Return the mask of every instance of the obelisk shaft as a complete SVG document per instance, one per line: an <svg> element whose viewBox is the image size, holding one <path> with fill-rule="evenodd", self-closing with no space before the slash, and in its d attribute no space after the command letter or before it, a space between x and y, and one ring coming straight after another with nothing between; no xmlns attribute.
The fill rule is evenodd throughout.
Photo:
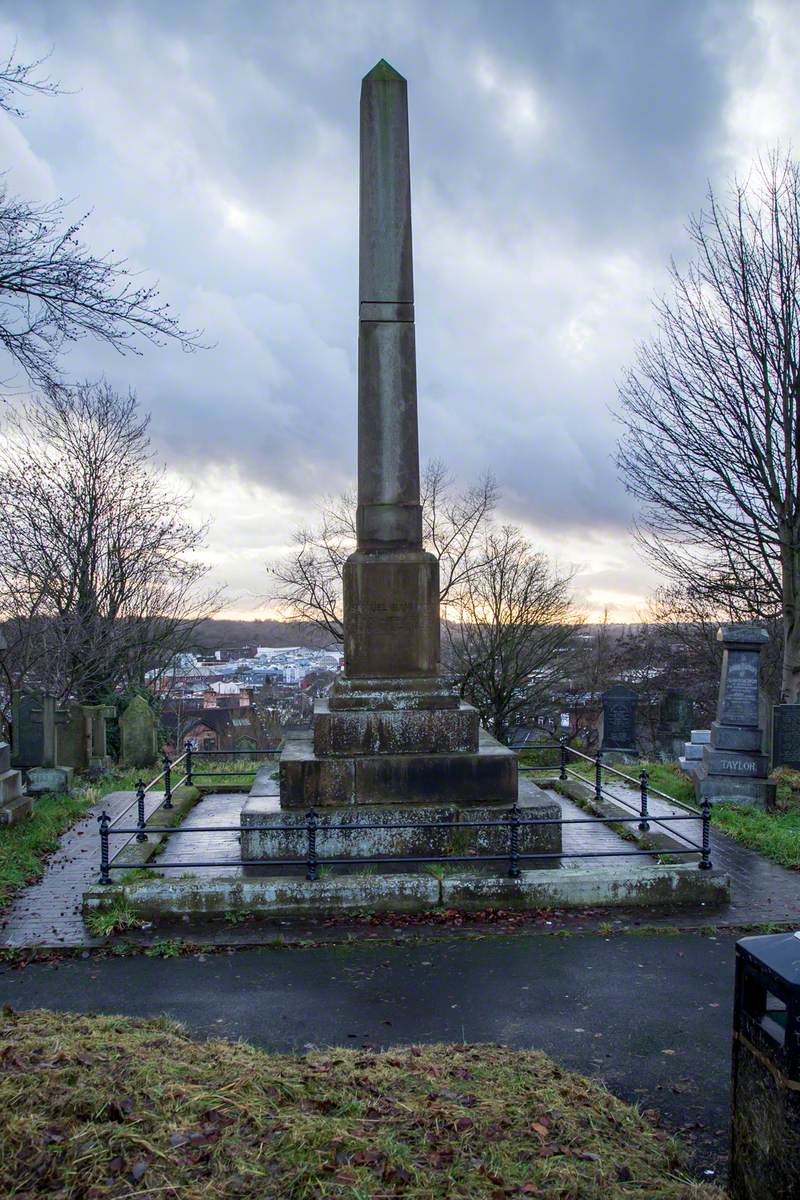
<svg viewBox="0 0 800 1200"><path fill-rule="evenodd" d="M358 539L359 549L421 549L421 522L419 474L407 88L406 80L382 60L362 81L360 116L359 368Z"/></svg>
<svg viewBox="0 0 800 1200"><path fill-rule="evenodd" d="M422 549L414 324L407 89L406 81L382 59L362 81L360 120L360 263L357 550L345 563L343 578L345 673L349 680L383 680L435 678L439 670L439 561Z"/></svg>

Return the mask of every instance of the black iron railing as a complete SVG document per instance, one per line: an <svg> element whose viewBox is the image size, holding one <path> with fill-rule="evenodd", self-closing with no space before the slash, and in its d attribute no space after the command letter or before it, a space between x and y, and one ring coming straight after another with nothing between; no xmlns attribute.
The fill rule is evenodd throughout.
<svg viewBox="0 0 800 1200"><path fill-rule="evenodd" d="M154 802L150 808L150 815L160 806L169 811L174 807L172 799L173 792L182 785L194 786L200 778L230 778L257 774L257 766L238 768L233 772L205 772L196 770L195 760L199 758L252 755L267 758L273 757L280 752L278 748L267 748L226 751L220 750L196 750L186 741L184 753L172 760L166 751L162 755L162 771L147 783L141 778L137 780L134 799L113 819L104 811L99 818L101 845L101 875L121 865L109 860L109 835L130 835L116 850L114 858L119 856L133 838L140 843L147 840L147 830L156 832L148 823L146 812L148 793ZM120 827L119 823L135 805L137 813L135 829ZM183 775L175 782L172 772L183 766ZM153 790L163 781L164 792ZM171 827L157 832L176 832Z"/></svg>
<svg viewBox="0 0 800 1200"><path fill-rule="evenodd" d="M520 835L523 829L533 827L607 824L609 818L601 816L542 818L525 816L525 809L515 804L508 815L498 819L450 821L386 822L324 824L324 833L363 833L377 831L442 831L503 829L508 831L508 850L502 853L466 854L436 853L398 856L364 855L343 858L319 853L320 814L311 808L298 823L290 825L258 825L245 827L248 834L305 835L305 856L259 859L213 859L172 861L160 857L157 862L141 864L145 869L162 870L201 868L302 868L310 881L318 880L321 867L446 865L460 863L505 863L509 877L518 878L523 863L577 858L654 857L665 851L644 848L591 851L520 851ZM699 856L698 869L707 870L712 867L710 852L710 803L705 799L699 811L655 789L648 789L647 773L642 771L638 780L603 763L601 753L593 758L570 748L562 741L553 747L559 751L558 773L563 780L572 776L586 784L587 780L568 765L570 753L594 765L596 799L610 798L616 803L625 803L603 791L603 771L608 771L639 787L639 811L612 817L615 823L636 825L643 832L649 829L651 821L667 829L679 822L701 821L701 841L680 833L681 845L670 846L669 855ZM176 834L176 828L146 825L141 806L136 827L121 828L111 821L105 812L99 817L101 850L100 883L111 883L111 871L129 869L131 864L118 861L119 851L112 858L109 853L109 833L129 834L142 841L149 835ZM652 793L687 811L654 817L647 806ZM192 826L185 832L205 834L242 834L241 825ZM186 750L186 781L195 776L193 757L222 753ZM554 769L520 765L523 773L533 770ZM273 749L256 752L269 757L279 752ZM158 781L171 769L167 766Z"/></svg>
<svg viewBox="0 0 800 1200"><path fill-rule="evenodd" d="M678 799L650 785L647 771L642 769L637 778L604 762L602 749L594 756L590 756L567 745L566 739L562 738L559 742L540 744L536 750L557 750L559 778L563 781L571 778L590 786L588 778L569 765L569 756L582 760L593 769L595 802L600 804L604 799L634 812L634 806L623 797L609 792L604 788L604 775L611 775L621 780L639 792L638 827L643 832L649 831L652 825L666 826L674 818L668 815L653 815L650 810L650 797L658 798L700 820L702 829L702 844L691 843L693 848L702 852L704 843L710 840L710 825L711 803L704 796L699 808ZM523 773L552 771L557 764L521 764L519 770ZM615 816L613 820L623 820ZM705 866L701 859L700 867Z"/></svg>

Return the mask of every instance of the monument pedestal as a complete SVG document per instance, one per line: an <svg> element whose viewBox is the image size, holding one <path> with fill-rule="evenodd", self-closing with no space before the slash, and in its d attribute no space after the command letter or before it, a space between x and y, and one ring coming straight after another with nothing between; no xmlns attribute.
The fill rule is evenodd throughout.
<svg viewBox="0 0 800 1200"><path fill-rule="evenodd" d="M32 808L32 797L23 792L21 772L10 766L10 748L8 743L0 742L0 825L9 825L16 824L29 814Z"/></svg>
<svg viewBox="0 0 800 1200"><path fill-rule="evenodd" d="M356 873L371 870L391 874L425 869L427 865L379 861L410 857L499 855L498 862L480 863L459 862L459 868L487 875L507 875L511 832L504 826L453 828L456 822L498 821L509 818L512 809L508 804L419 802L415 804L399 803L397 795L380 804L327 806L316 809L316 853L318 861L338 860L337 871ZM244 861L306 859L308 843L303 810L281 808L281 786L270 763L260 770L241 814L241 854ZM519 851L520 855L557 854L561 851L560 824L519 826ZM560 821L560 804L549 800L532 781L525 779L519 782L518 804L521 818ZM248 869L255 874L304 874L305 868L267 867ZM522 868L553 868L557 863L551 858L523 861ZM378 858L378 866L348 865L347 859ZM262 832L252 827L271 826L276 832ZM393 829L371 829L371 825L394 825Z"/></svg>

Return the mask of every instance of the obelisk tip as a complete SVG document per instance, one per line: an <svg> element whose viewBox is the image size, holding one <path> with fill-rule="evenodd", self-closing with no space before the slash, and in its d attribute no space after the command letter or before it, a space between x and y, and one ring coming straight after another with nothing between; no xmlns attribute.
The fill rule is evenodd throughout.
<svg viewBox="0 0 800 1200"><path fill-rule="evenodd" d="M386 81L406 82L405 78L390 65L385 59L382 59L364 76L363 83Z"/></svg>

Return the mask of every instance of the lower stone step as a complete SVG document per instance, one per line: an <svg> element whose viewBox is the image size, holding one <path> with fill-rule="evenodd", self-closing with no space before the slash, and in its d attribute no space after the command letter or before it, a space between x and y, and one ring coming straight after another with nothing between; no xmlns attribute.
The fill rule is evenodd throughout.
<svg viewBox="0 0 800 1200"><path fill-rule="evenodd" d="M33 808L33 797L26 795L21 795L0 803L0 826L7 826L16 824L27 818Z"/></svg>

